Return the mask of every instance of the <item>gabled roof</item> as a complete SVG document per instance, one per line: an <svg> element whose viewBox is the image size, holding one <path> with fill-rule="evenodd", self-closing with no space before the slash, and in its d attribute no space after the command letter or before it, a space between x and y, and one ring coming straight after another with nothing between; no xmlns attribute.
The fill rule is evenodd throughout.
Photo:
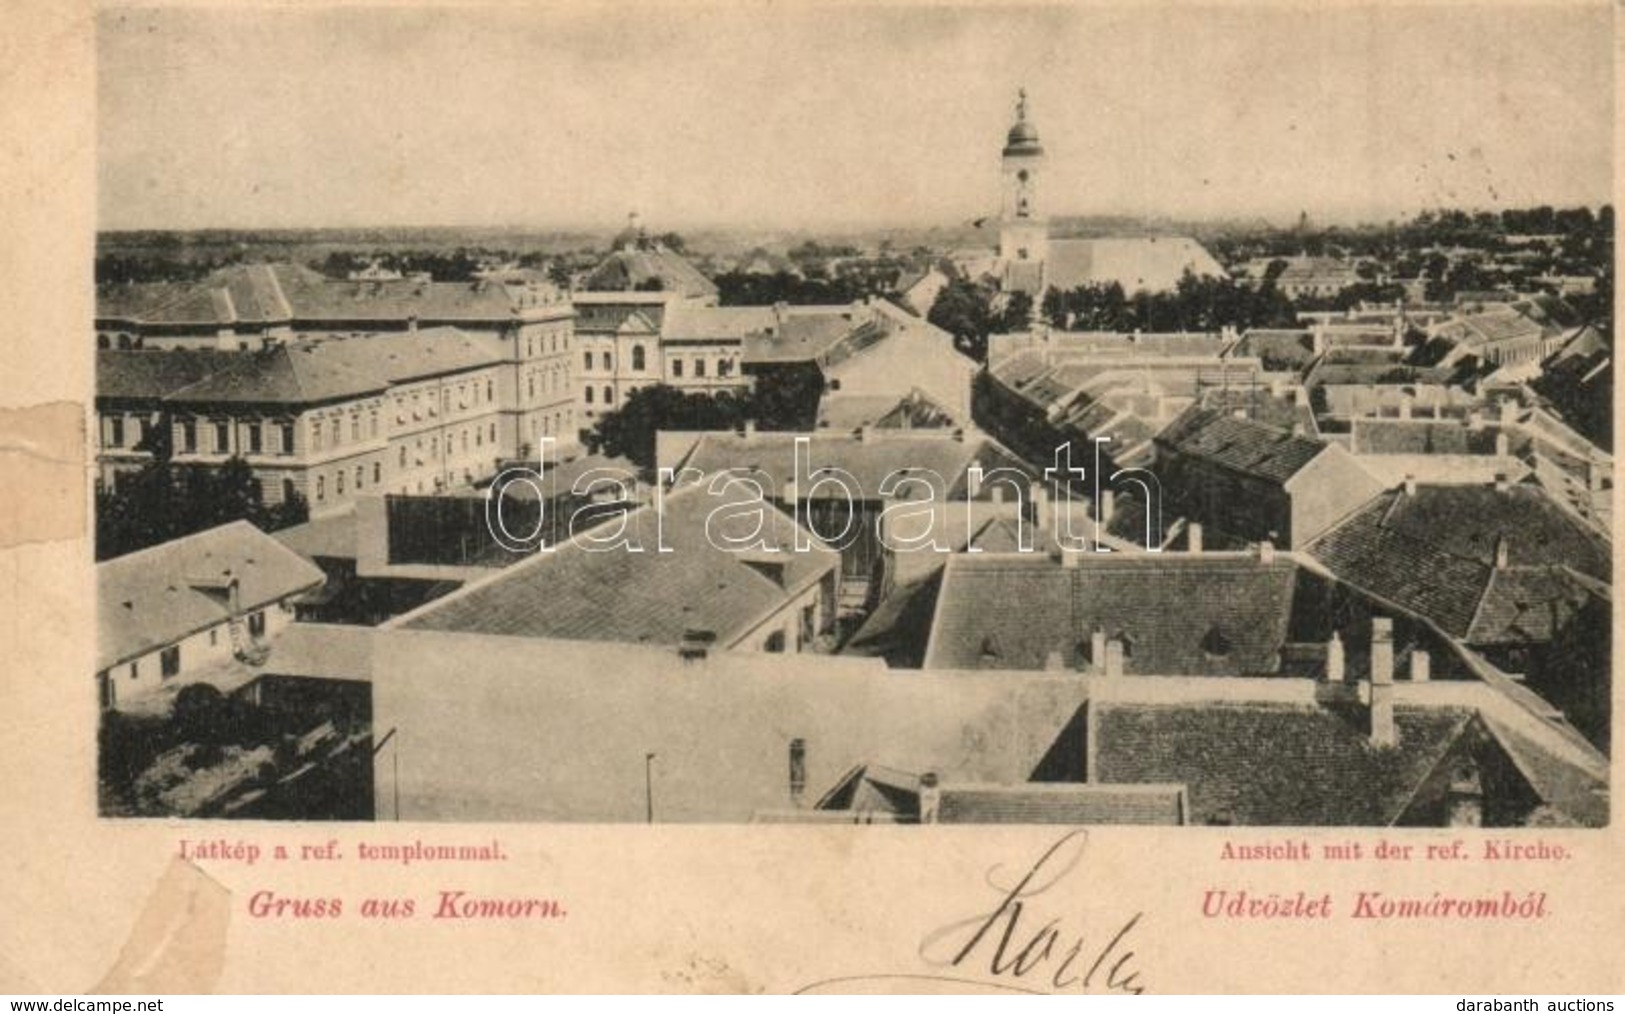
<svg viewBox="0 0 1625 1014"><path fill-rule="evenodd" d="M246 521L237 521L97 564L98 607L98 669L102 669L172 643L230 618L225 583L236 579L241 610L250 611L321 584L323 572Z"/></svg>
<svg viewBox="0 0 1625 1014"><path fill-rule="evenodd" d="M275 345L255 352L239 353L231 363L213 374L168 395L166 400L178 404L217 403L242 403L292 405L317 404L378 393L387 389L388 381L376 372L364 372L317 351L320 345L307 344L295 346Z"/></svg>
<svg viewBox="0 0 1625 1014"><path fill-rule="evenodd" d="M1185 456L1202 459L1235 471L1278 483L1285 483L1327 448L1325 442L1293 433L1252 419L1236 418L1231 412L1193 405L1157 435L1157 442Z"/></svg>
<svg viewBox="0 0 1625 1014"><path fill-rule="evenodd" d="M1045 553L996 554L951 556L943 577L925 667L939 669L1043 670L1057 660L1065 670L1103 666L1105 661L1088 658L1095 631L1125 642L1124 673L1159 675L1259 675L1277 672L1291 618L1298 567L1284 556L1269 564L1242 554L1080 554L1075 567L1064 567Z"/></svg>
<svg viewBox="0 0 1625 1014"><path fill-rule="evenodd" d="M724 648L749 632L753 626L838 565L838 554L809 538L810 552L793 552L795 522L771 504L762 504L759 513L736 506L750 499L743 488L732 486L713 496L703 484L681 488L664 497L663 518L650 506L626 514L624 527L605 525L592 534L603 539L621 532L640 550L589 545L579 539L537 554L486 580L472 584L401 619L398 624L409 629L474 632L529 637L676 645L689 630L711 631ZM778 550L770 555L781 575L777 580L754 563L766 552L723 549L728 539L750 540L759 516L764 519L761 537Z"/></svg>
<svg viewBox="0 0 1625 1014"><path fill-rule="evenodd" d="M583 280L582 289L600 291L643 290L656 281L662 291L693 297L714 297L717 293L716 286L702 273L679 254L665 248L651 245L646 247L629 246L612 252Z"/></svg>

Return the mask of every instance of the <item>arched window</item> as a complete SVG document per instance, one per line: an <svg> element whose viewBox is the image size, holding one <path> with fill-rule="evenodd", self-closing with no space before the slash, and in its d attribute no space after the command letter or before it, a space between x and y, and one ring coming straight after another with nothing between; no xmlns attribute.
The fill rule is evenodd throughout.
<svg viewBox="0 0 1625 1014"><path fill-rule="evenodd" d="M683 360L674 358L672 361L672 376L675 378L682 378L684 374L683 371L684 369Z"/></svg>
<svg viewBox="0 0 1625 1014"><path fill-rule="evenodd" d="M325 476L318 476L316 480L316 498L319 503L325 498Z"/></svg>
<svg viewBox="0 0 1625 1014"><path fill-rule="evenodd" d="M696 358L694 361L694 376L697 378L702 378L706 376L706 363L704 359Z"/></svg>
<svg viewBox="0 0 1625 1014"><path fill-rule="evenodd" d="M609 385L602 388L603 401L606 405L614 403L614 397L613 390Z"/></svg>
<svg viewBox="0 0 1625 1014"><path fill-rule="evenodd" d="M646 361L645 350L642 345L635 345L632 350L632 369L635 371L642 371L646 369Z"/></svg>
<svg viewBox="0 0 1625 1014"><path fill-rule="evenodd" d="M586 404L593 404L594 400L594 390L591 386L585 387L584 400Z"/></svg>
<svg viewBox="0 0 1625 1014"><path fill-rule="evenodd" d="M771 633L767 638L764 645L765 651L775 653L781 653L785 651L786 641L785 635L782 630L778 630Z"/></svg>
<svg viewBox="0 0 1625 1014"><path fill-rule="evenodd" d="M381 462L374 461L373 465L372 476L372 480L375 485L381 483L382 479Z"/></svg>
<svg viewBox="0 0 1625 1014"><path fill-rule="evenodd" d="M488 378L486 385L486 397L488 403L494 400L494 389L493 382Z"/></svg>
<svg viewBox="0 0 1625 1014"><path fill-rule="evenodd" d="M342 496L345 491L345 476L342 470L335 473L335 490L336 494Z"/></svg>
<svg viewBox="0 0 1625 1014"><path fill-rule="evenodd" d="M612 370L612 357L610 351L604 351L601 355L601 365L604 370Z"/></svg>
<svg viewBox="0 0 1625 1014"><path fill-rule="evenodd" d="M584 368L588 370L592 370L592 354L590 350L583 352L583 360Z"/></svg>
<svg viewBox="0 0 1625 1014"><path fill-rule="evenodd" d="M358 491L362 489L364 485L364 469L362 465L355 466L355 487Z"/></svg>

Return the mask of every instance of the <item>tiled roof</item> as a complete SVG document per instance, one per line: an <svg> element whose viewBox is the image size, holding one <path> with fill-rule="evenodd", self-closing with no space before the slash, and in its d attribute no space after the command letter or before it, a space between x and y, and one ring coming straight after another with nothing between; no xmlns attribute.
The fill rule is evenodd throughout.
<svg viewBox="0 0 1625 1014"><path fill-rule="evenodd" d="M1568 515L1536 487L1520 485L1504 491L1478 486L1418 486L1412 495L1400 490L1384 492L1310 545L1308 551L1340 580L1434 622L1448 634L1478 643L1535 642L1544 640L1578 608L1583 583L1560 572L1563 567L1604 582L1610 579L1611 555L1607 541ZM1499 570L1494 567L1497 540L1507 539L1509 567Z"/></svg>
<svg viewBox="0 0 1625 1014"><path fill-rule="evenodd" d="M1069 784L1018 784L1010 785L946 785L941 788L937 822L948 824L1110 825L1149 825L1172 826L1184 824L1183 797L1181 786Z"/></svg>
<svg viewBox="0 0 1625 1014"><path fill-rule="evenodd" d="M380 392L388 388L388 382L377 373L361 371L318 352L319 344L277 345L255 352L241 353L226 367L167 396L167 400L176 403L243 403L297 405L317 404Z"/></svg>
<svg viewBox="0 0 1625 1014"><path fill-rule="evenodd" d="M1239 418L1228 412L1193 405L1157 436L1158 443L1189 457L1199 458L1242 473L1280 483L1286 482L1327 447L1323 441L1301 436L1255 420Z"/></svg>
<svg viewBox="0 0 1625 1014"><path fill-rule="evenodd" d="M878 328L872 314L859 307L842 307L814 312L799 311L786 314L772 333L746 336L744 346L744 358L747 363L775 363L812 361L831 352L835 347L864 328Z"/></svg>
<svg viewBox="0 0 1625 1014"><path fill-rule="evenodd" d="M1064 291L1084 285L1119 283L1128 294L1141 290L1156 292L1173 290L1187 271L1198 276L1224 277L1223 268L1198 241L1186 237L1152 236L1116 238L1051 240L1045 268L1045 281L1049 287Z"/></svg>
<svg viewBox="0 0 1625 1014"><path fill-rule="evenodd" d="M1043 670L1057 654L1065 669L1088 667L1092 633L1098 630L1126 642L1124 673L1162 675L1258 675L1276 672L1291 617L1297 567L1284 557L1267 565L1252 557L1213 554L1160 556L1082 553L1075 567L1064 567L1044 553L953 557L947 564L925 666L937 669Z"/></svg>
<svg viewBox="0 0 1625 1014"><path fill-rule="evenodd" d="M106 668L227 620L229 615L223 583L234 578L238 582L240 607L250 611L321 584L323 572L246 521L237 521L103 562L97 565L98 605L98 669ZM201 592L193 582L222 590Z"/></svg>
<svg viewBox="0 0 1625 1014"><path fill-rule="evenodd" d="M452 327L438 327L403 333L375 334L341 338L330 338L296 346L318 360L360 375L375 376L394 384L470 370L507 361L510 355L502 340L486 334L475 334Z"/></svg>
<svg viewBox="0 0 1625 1014"><path fill-rule="evenodd" d="M171 350L98 350L96 362L96 394L98 398L117 399L156 400L198 381L232 361L241 353L210 350L175 349Z"/></svg>
<svg viewBox="0 0 1625 1014"><path fill-rule="evenodd" d="M1199 705L1090 704L1097 712L1095 755L1099 783L1178 784L1186 786L1191 823L1227 822L1242 825L1315 826L1386 826L1398 820L1435 767L1447 756L1473 720L1469 711L1395 707L1398 745L1389 749L1372 747L1359 712L1289 704L1203 702Z"/></svg>
<svg viewBox="0 0 1625 1014"><path fill-rule="evenodd" d="M612 253L589 274L581 287L590 290L605 291L639 290L657 279L661 284L661 291L696 297L716 296L718 290L709 279L679 254L663 248L626 247Z"/></svg>
<svg viewBox="0 0 1625 1014"><path fill-rule="evenodd" d="M1362 418L1354 421L1351 433L1350 449L1357 454L1448 455L1493 455L1496 450L1496 438L1500 430L1492 427L1471 428L1458 421L1375 419Z"/></svg>
<svg viewBox="0 0 1625 1014"><path fill-rule="evenodd" d="M718 548L722 539L750 540L758 514L735 507L747 494L732 487L715 496L697 484L665 496L663 524L651 506L627 514L623 533L641 552L569 542L550 552L537 554L492 578L433 603L401 622L409 629L474 632L529 637L676 645L688 630L709 630L724 647L744 634L768 612L838 565L838 554L817 544L804 554L792 551L795 523L775 507L764 504L764 539L781 550L776 556L785 569L779 582L746 561L749 554Z"/></svg>

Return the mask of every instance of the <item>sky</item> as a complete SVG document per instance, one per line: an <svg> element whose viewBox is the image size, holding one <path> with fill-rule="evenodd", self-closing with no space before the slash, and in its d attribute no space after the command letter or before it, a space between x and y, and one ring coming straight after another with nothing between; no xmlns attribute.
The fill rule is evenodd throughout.
<svg viewBox="0 0 1625 1014"><path fill-rule="evenodd" d="M999 153L1022 86L1049 157L1039 185L1049 213L1188 218L1262 216L1286 223L1305 210L1316 221L1385 220L1427 208L1599 204L1612 198L1612 22L1607 5L1546 4L1532 7L1047 6L907 7L771 5L685 6L230 8L105 9L97 16L99 224L103 229L437 225L614 228L634 209L652 229L958 224L999 210Z"/></svg>

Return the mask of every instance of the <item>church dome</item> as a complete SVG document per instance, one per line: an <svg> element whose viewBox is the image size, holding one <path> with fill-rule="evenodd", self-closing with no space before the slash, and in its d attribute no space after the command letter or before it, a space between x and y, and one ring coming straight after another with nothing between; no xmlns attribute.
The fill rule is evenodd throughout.
<svg viewBox="0 0 1625 1014"><path fill-rule="evenodd" d="M1024 115L1025 111L1023 107L1017 121L1008 132L1006 145L1003 152L1004 156L1040 155L1044 154L1036 128Z"/></svg>

